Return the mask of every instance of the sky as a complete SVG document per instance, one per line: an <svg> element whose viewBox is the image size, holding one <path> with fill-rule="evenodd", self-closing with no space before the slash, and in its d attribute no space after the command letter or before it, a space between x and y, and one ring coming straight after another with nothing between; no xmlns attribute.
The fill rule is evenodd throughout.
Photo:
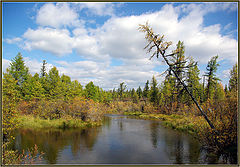
<svg viewBox="0 0 240 167"><path fill-rule="evenodd" d="M3 2L2 11L2 70L5 72L11 61L20 52L24 58L25 64L29 69L31 74L40 73L43 59L47 61L47 71L56 66L60 73L70 76L72 80L78 80L83 86L92 81L96 85L106 90L117 88L122 81L126 84L128 89L141 87L143 88L147 80L151 80L154 75L160 84L164 77L162 74L167 68L162 58L149 60L151 54L146 52L144 48L147 43L145 39L145 34L138 31L139 24L145 24L147 21L156 34L164 35L165 41L172 41L172 45L168 50L169 53L176 49L176 45L179 40L184 42L186 57L191 57L198 62L200 73L200 78L206 71L206 66L211 57L218 55L218 62L220 65L216 74L220 78L223 85L228 84L230 70L237 61L238 57L238 25L237 20L238 6L237 2L175 3L166 3L158 2L148 3L144 2L140 3L130 2L118 3L112 2L90 2L82 3L78 2L66 3L17 3Z"/></svg>

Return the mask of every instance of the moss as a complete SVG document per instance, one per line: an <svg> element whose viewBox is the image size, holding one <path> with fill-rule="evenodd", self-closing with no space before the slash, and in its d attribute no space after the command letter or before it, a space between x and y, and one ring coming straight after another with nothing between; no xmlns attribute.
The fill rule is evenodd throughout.
<svg viewBox="0 0 240 167"><path fill-rule="evenodd" d="M29 115L22 115L16 118L19 122L20 125L18 126L21 128L38 129L49 128L56 128L60 129L73 128L81 128L92 127L101 125L101 123L99 122L83 121L79 119L64 119L64 118L49 120L51 119L43 119Z"/></svg>

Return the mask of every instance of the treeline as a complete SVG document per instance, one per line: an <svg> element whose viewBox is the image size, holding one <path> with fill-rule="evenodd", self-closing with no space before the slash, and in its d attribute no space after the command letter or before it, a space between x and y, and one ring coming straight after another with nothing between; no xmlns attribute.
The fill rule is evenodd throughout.
<svg viewBox="0 0 240 167"><path fill-rule="evenodd" d="M78 96L82 96L88 99L93 99L94 101L101 102L109 101L111 96L109 92L103 90L97 86L94 85L92 81L85 85L85 90L82 86L77 80L71 81L70 77L64 74L60 76L59 72L56 67L51 68L47 74L46 63L45 59L43 62L40 73L36 73L32 76L29 72L29 68L25 66L22 55L19 53L12 61L9 68L7 68L7 72L3 74L5 80L11 81L15 80L17 84L13 84L13 86L16 91L17 96L18 100L27 100L27 101L35 99L61 99L68 100L74 97ZM9 82L4 84L10 84Z"/></svg>

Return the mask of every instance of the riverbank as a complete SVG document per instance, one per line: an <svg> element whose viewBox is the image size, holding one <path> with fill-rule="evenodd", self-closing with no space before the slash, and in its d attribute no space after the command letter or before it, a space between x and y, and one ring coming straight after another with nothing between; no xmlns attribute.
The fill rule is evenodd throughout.
<svg viewBox="0 0 240 167"><path fill-rule="evenodd" d="M18 116L15 120L19 122L19 128L36 129L48 129L53 128L57 129L74 128L81 128L94 127L102 125L102 122L84 121L83 121L80 119L74 119L69 117L57 119L51 119L53 120L47 119L42 119L38 117L35 117L31 115L20 115L22 116Z"/></svg>
<svg viewBox="0 0 240 167"><path fill-rule="evenodd" d="M173 114L169 115L161 114L151 114L139 112L124 112L124 115L135 116L138 118L142 119L157 120L161 120L163 124L165 127L169 127L176 130L184 132L186 132L192 135L197 136L197 135L201 129L208 126L207 124L201 116L196 116L190 115L184 116L186 115L179 115Z"/></svg>

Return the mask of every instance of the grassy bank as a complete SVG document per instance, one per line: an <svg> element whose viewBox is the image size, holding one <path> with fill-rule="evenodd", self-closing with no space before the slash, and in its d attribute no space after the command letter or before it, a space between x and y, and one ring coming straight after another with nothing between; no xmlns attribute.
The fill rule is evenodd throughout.
<svg viewBox="0 0 240 167"><path fill-rule="evenodd" d="M68 128L82 128L100 126L101 124L101 122L96 122L86 121L86 122L79 119L68 118L52 119L53 120L47 119L42 119L38 117L35 117L31 115L22 115L16 118L17 119L15 120L19 122L19 127L22 128L34 129L53 128L61 129Z"/></svg>
<svg viewBox="0 0 240 167"><path fill-rule="evenodd" d="M197 135L201 128L206 127L207 125L203 118L199 116L197 116L187 115L189 116L172 114L171 115L159 114L152 114L137 112L124 112L125 115L136 116L137 118L155 120L161 120L164 126L169 127L173 129L181 131L186 132L193 135Z"/></svg>

